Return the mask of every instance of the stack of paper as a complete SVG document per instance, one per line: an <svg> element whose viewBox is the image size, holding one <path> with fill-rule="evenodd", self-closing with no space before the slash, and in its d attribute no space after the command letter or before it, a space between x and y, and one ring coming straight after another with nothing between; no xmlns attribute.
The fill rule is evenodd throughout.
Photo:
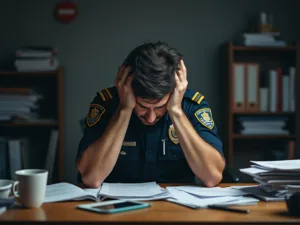
<svg viewBox="0 0 300 225"><path fill-rule="evenodd" d="M253 177L253 180L259 183L259 186L255 188L242 189L243 191L248 192L256 192L252 194L254 194L266 201L283 200L285 196L289 196L295 192L300 191L300 160L280 160L276 161L250 161L254 164L250 168L246 168L240 169L240 171Z"/></svg>
<svg viewBox="0 0 300 225"><path fill-rule="evenodd" d="M255 204L260 200L250 197L243 197L247 194L245 192L228 187L229 188L223 188L219 187L211 188L192 186L176 186L174 187L167 187L167 190L171 193L172 197L168 198L168 201L193 208L205 208L211 205L248 205Z"/></svg>

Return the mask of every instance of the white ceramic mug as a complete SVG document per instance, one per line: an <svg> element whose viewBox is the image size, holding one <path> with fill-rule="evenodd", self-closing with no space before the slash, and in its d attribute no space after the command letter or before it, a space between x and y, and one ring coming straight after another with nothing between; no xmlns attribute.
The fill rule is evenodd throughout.
<svg viewBox="0 0 300 225"><path fill-rule="evenodd" d="M12 192L16 199L16 201L28 208L37 208L41 206L43 204L45 196L47 183L48 174L48 170L36 169L26 169L22 170L19 170L15 172L17 179L14 183L12 187ZM17 187L17 192L16 190Z"/></svg>
<svg viewBox="0 0 300 225"><path fill-rule="evenodd" d="M10 193L13 182L12 180L2 180L1 178L0 183L0 198L8 198Z"/></svg>

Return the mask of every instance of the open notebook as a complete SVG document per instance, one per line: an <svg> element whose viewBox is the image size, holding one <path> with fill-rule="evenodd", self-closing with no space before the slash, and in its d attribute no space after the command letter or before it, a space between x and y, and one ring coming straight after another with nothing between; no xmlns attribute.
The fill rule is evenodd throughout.
<svg viewBox="0 0 300 225"><path fill-rule="evenodd" d="M165 189L162 188L154 182L140 183L131 183L133 184L125 183L103 183L101 187L96 189L89 189L91 188L83 189L72 184L63 182L63 183L48 185L46 189L46 193L44 203L66 201L74 201L85 200L100 201L106 198L111 198L133 200L139 201L148 200L153 200L164 199L170 197L169 192Z"/></svg>

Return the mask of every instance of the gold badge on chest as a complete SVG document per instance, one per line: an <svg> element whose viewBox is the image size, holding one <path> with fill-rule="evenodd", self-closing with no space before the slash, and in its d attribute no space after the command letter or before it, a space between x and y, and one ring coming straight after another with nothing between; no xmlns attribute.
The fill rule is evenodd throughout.
<svg viewBox="0 0 300 225"><path fill-rule="evenodd" d="M168 133L170 139L174 144L178 144L179 142L175 129L172 123L169 128Z"/></svg>

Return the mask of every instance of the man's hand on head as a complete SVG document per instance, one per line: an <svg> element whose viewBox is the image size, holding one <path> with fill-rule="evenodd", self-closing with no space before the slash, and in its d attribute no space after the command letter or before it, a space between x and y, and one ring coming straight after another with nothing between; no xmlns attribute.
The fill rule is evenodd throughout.
<svg viewBox="0 0 300 225"><path fill-rule="evenodd" d="M187 76L187 70L184 64L183 60L181 60L179 64L180 69L178 70L176 70L175 77L175 86L174 90L171 95L168 101L167 105L167 109L169 113L177 113L181 111L182 110L181 105L181 103L188 85Z"/></svg>
<svg viewBox="0 0 300 225"><path fill-rule="evenodd" d="M121 65L118 69L118 73L115 79L115 85L117 89L120 100L120 108L125 109L133 110L136 104L135 96L134 95L131 85L133 79L133 75L130 74L131 68L130 66Z"/></svg>

